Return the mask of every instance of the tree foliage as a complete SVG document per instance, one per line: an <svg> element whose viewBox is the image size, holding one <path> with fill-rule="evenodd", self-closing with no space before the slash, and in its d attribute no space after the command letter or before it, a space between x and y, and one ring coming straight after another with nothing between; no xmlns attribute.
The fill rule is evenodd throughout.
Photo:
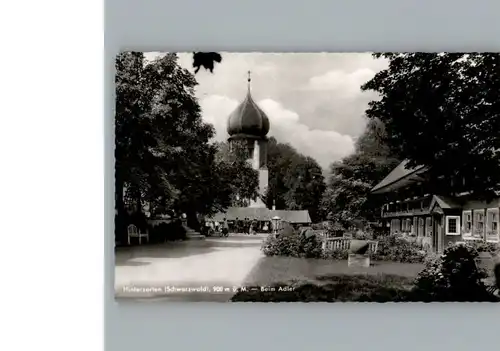
<svg viewBox="0 0 500 351"><path fill-rule="evenodd" d="M313 221L318 221L321 217L321 200L326 187L321 168L314 159L301 154L290 145L288 144L279 143L275 138L271 137L268 143L268 160L267 165L269 172L269 184L266 199L267 206L271 207L274 203L277 209L300 210L308 210Z"/></svg>
<svg viewBox="0 0 500 351"><path fill-rule="evenodd" d="M431 167L430 178L436 192L456 193L464 191L471 191L479 196L487 196L493 189L497 189L500 182L500 163L498 150L500 149L500 100L498 96L500 89L500 55L496 53L473 54L453 53L419 53L403 54L388 53L374 55L388 59L389 64L388 68L379 72L372 79L362 86L362 90L371 90L380 93L380 100L372 101L366 112L369 118L379 118L386 125L388 143L397 155L410 161L410 166L426 165Z"/></svg>
<svg viewBox="0 0 500 351"><path fill-rule="evenodd" d="M116 206L119 213L125 208L124 203L134 203L139 210L148 203L152 214L173 210L178 212L207 214L226 208L231 202L232 188L221 175L226 173L226 164L216 163L217 146L208 141L214 136L213 126L202 122L200 108L194 94L194 88L197 84L193 75L178 65L176 54L168 54L150 62L146 62L142 53L128 52L119 55L116 60L116 141L115 148Z"/></svg>
<svg viewBox="0 0 500 351"><path fill-rule="evenodd" d="M379 210L377 200L369 196L371 189L389 173L400 161L391 154L390 148L385 143L386 131L380 120L376 119L369 121L365 130L356 143L355 152L351 155L338 162L334 162L331 166L327 189L323 198L322 206L329 219L340 223L346 227L352 224L352 221L360 219L371 220L376 218Z"/></svg>
<svg viewBox="0 0 500 351"><path fill-rule="evenodd" d="M215 52L193 52L193 66L195 69L195 74L198 73L202 66L207 70L209 70L212 74L216 63L220 63L222 61L222 57L219 53Z"/></svg>
<svg viewBox="0 0 500 351"><path fill-rule="evenodd" d="M251 165L247 160L248 157L245 146L240 143L233 141L230 149L228 142L221 142L216 144L218 151L216 155L216 161L221 169L220 175L229 187L231 191L230 201L232 206L248 206L247 200L257 198L258 192L258 172L253 169Z"/></svg>

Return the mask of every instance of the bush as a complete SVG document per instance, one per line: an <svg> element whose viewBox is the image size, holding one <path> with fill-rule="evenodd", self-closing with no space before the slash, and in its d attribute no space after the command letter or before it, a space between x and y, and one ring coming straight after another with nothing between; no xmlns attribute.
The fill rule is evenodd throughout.
<svg viewBox="0 0 500 351"><path fill-rule="evenodd" d="M149 235L150 243L162 243L166 241L186 240L186 230L179 221L174 221L170 223L162 223L158 225L153 227L149 225Z"/></svg>
<svg viewBox="0 0 500 351"><path fill-rule="evenodd" d="M482 253L484 252L489 253L493 256L499 255L500 251L500 246L498 243L494 243L481 241L473 241L467 244L467 245L475 249L478 253Z"/></svg>
<svg viewBox="0 0 500 351"><path fill-rule="evenodd" d="M345 229L340 223L336 222L331 222L326 225L325 226L326 236L329 237L341 237L345 234Z"/></svg>
<svg viewBox="0 0 500 351"><path fill-rule="evenodd" d="M485 272L477 267L476 260L479 254L474 245L464 244L455 244L445 249L441 256L435 256L428 259L424 269L420 272L415 281L414 293L422 300L427 301L496 301L495 297L488 293L482 279L486 277Z"/></svg>
<svg viewBox="0 0 500 351"><path fill-rule="evenodd" d="M126 245L128 240L128 226L132 224L136 226L140 232L144 232L148 229L146 216L142 212L138 212L130 214L124 210L120 210L115 217L115 241L120 245Z"/></svg>
<svg viewBox="0 0 500 351"><path fill-rule="evenodd" d="M322 244L316 235L310 235L306 231L300 234L294 232L287 235L277 235L279 236L270 235L264 240L262 248L263 253L267 256L284 256L310 258L322 258Z"/></svg>
<svg viewBox="0 0 500 351"><path fill-rule="evenodd" d="M500 263L496 263L494 267L494 273L496 286L500 291Z"/></svg>
<svg viewBox="0 0 500 351"><path fill-rule="evenodd" d="M269 235L264 241L262 247L262 252L267 256L287 256L298 257L298 239L294 236L287 236L279 235L277 236L273 235Z"/></svg>
<svg viewBox="0 0 500 351"><path fill-rule="evenodd" d="M311 228L314 230L326 230L328 227L328 223L326 222L322 222L320 223L313 223L311 224Z"/></svg>
<svg viewBox="0 0 500 351"><path fill-rule="evenodd" d="M347 260L349 255L349 250L330 250L323 253L323 257L327 259L338 260Z"/></svg>
<svg viewBox="0 0 500 351"><path fill-rule="evenodd" d="M299 253L299 257L312 258L320 258L323 256L322 243L315 234L306 232L303 232L299 237L299 242L298 247Z"/></svg>
<svg viewBox="0 0 500 351"><path fill-rule="evenodd" d="M397 235L388 235L390 236L383 237L379 239L377 252L372 257L373 260L382 261L388 261L404 263L420 263L425 262L426 252L423 250L415 243L410 242Z"/></svg>
<svg viewBox="0 0 500 351"><path fill-rule="evenodd" d="M357 230L359 231L356 231L353 237L358 240L372 240L373 238L373 234L372 232L367 230L363 231L361 230Z"/></svg>

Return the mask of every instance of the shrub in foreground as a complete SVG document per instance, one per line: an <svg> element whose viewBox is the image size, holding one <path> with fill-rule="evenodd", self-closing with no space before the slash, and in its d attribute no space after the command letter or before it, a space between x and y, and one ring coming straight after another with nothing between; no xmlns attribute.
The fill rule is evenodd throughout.
<svg viewBox="0 0 500 351"><path fill-rule="evenodd" d="M264 241L262 247L263 253L267 256L284 256L310 258L322 258L322 243L316 236L305 231L302 233L290 233L286 235L277 235L279 236L269 235Z"/></svg>
<svg viewBox="0 0 500 351"><path fill-rule="evenodd" d="M423 250L415 243L406 240L395 235L390 235L385 237L381 237L378 242L378 248L376 253L372 257L373 260L382 261L388 261L404 263L424 263L427 253Z"/></svg>
<svg viewBox="0 0 500 351"><path fill-rule="evenodd" d="M415 281L414 294L424 301L497 301L496 297L488 292L482 280L488 275L485 272L477 267L476 262L479 253L473 245L465 244L456 244L445 249L442 255L429 258L426 263L425 268L420 272Z"/></svg>
<svg viewBox="0 0 500 351"><path fill-rule="evenodd" d="M349 255L349 250L329 250L323 253L323 257L326 259L339 260L347 260Z"/></svg>
<svg viewBox="0 0 500 351"><path fill-rule="evenodd" d="M479 253L488 253L492 255L493 256L500 254L500 244L496 243L481 241L473 241L467 244L467 245L473 248Z"/></svg>
<svg viewBox="0 0 500 351"><path fill-rule="evenodd" d="M378 247L377 252L371 255L371 259L375 261L383 261L403 263L423 263L427 255L427 252L421 248L418 244L408 241L396 235L388 235L390 236L381 237L378 241ZM331 250L324 253L325 258L337 260L343 260L348 258L349 250Z"/></svg>
<svg viewBox="0 0 500 351"><path fill-rule="evenodd" d="M161 243L167 241L186 240L186 230L179 221L174 221L169 223L162 223L156 226L149 226L150 243Z"/></svg>
<svg viewBox="0 0 500 351"><path fill-rule="evenodd" d="M298 247L299 257L312 258L321 258L323 255L322 242L313 232L309 231L305 231L298 235Z"/></svg>
<svg viewBox="0 0 500 351"><path fill-rule="evenodd" d="M361 240L373 240L373 238L374 236L372 231L366 230L358 230L353 234L354 239Z"/></svg>

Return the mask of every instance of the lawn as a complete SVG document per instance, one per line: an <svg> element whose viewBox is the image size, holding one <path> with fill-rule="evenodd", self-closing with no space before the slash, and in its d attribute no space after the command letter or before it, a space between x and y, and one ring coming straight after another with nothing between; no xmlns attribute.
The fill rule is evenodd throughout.
<svg viewBox="0 0 500 351"><path fill-rule="evenodd" d="M251 287L245 292L239 292L231 298L233 302L394 302L411 301L411 290L413 279L408 277L383 274L372 275L368 274L360 275L351 275L339 274L341 275L323 276L316 277L315 282L309 281L296 281L288 284L282 283L278 283L268 286L264 289L260 286Z"/></svg>
<svg viewBox="0 0 500 351"><path fill-rule="evenodd" d="M347 261L338 261L274 256L262 258L244 281L248 291L237 293L231 301L255 301L265 302L292 301L315 302L326 301L330 302L341 301L377 301L381 302L398 301L405 301L410 299L409 294L414 279L423 267L423 264L409 264L389 262L374 262L370 268L353 268L347 266ZM262 287L270 288L275 287L275 291L263 291Z"/></svg>

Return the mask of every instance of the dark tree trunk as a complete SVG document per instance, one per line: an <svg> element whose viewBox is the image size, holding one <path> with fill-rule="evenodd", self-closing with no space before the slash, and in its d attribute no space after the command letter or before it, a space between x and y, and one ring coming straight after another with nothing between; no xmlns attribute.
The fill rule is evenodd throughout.
<svg viewBox="0 0 500 351"><path fill-rule="evenodd" d="M126 212L124 206L124 200L123 196L124 184L121 178L117 174L115 177L115 242L123 243L126 238L126 225L127 227L126 218Z"/></svg>

